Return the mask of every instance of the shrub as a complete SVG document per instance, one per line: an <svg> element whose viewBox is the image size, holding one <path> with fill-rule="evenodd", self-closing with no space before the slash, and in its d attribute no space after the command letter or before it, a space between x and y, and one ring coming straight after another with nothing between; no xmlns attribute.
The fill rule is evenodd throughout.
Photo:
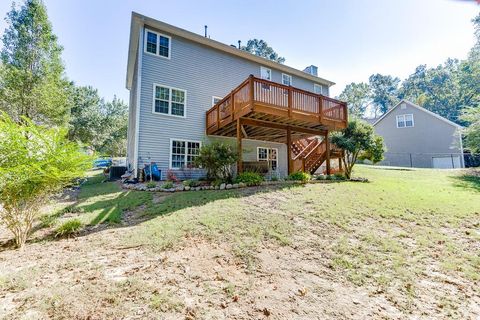
<svg viewBox="0 0 480 320"><path fill-rule="evenodd" d="M232 165L237 161L238 157L236 150L232 146L217 142L204 145L200 148L199 155L195 159L195 164L200 167L206 170L206 173L209 180L221 179L231 181L232 179Z"/></svg>
<svg viewBox="0 0 480 320"><path fill-rule="evenodd" d="M167 180L169 181L178 182L180 181L172 170L168 170L167 173Z"/></svg>
<svg viewBox="0 0 480 320"><path fill-rule="evenodd" d="M325 180L326 178L326 176L322 174L315 177L317 178L314 179L319 180Z"/></svg>
<svg viewBox="0 0 480 320"><path fill-rule="evenodd" d="M190 180L185 180L182 182L184 186L192 187L196 187L200 186L200 181L192 179L188 179Z"/></svg>
<svg viewBox="0 0 480 320"><path fill-rule="evenodd" d="M172 181L166 181L162 186L163 189L170 189L174 187L174 185Z"/></svg>
<svg viewBox="0 0 480 320"><path fill-rule="evenodd" d="M289 180L298 181L302 181L300 182L305 183L311 180L311 175L308 173L300 171L298 171L289 175Z"/></svg>
<svg viewBox="0 0 480 320"><path fill-rule="evenodd" d="M335 179L334 176L330 175L326 175L325 178L325 180L334 180Z"/></svg>
<svg viewBox="0 0 480 320"><path fill-rule="evenodd" d="M150 188L154 188L158 186L157 185L154 181L151 181L147 183L146 186L146 187L150 189Z"/></svg>
<svg viewBox="0 0 480 320"><path fill-rule="evenodd" d="M211 185L215 187L219 186L223 183L225 183L225 181L221 179L214 179L216 180L212 181Z"/></svg>
<svg viewBox="0 0 480 320"><path fill-rule="evenodd" d="M334 174L335 179L338 180L346 180L346 178L344 174L340 172L338 172Z"/></svg>
<svg viewBox="0 0 480 320"><path fill-rule="evenodd" d="M92 159L81 152L78 145L67 140L65 130L55 128L51 129L35 124L27 118L22 118L21 124L17 124L4 113L0 113L0 220L14 236L15 243L19 248L24 245L32 228L33 222L40 212L39 208L48 200L49 196L66 186L71 185L74 180L84 175L86 170L92 166Z"/></svg>
<svg viewBox="0 0 480 320"><path fill-rule="evenodd" d="M76 233L80 230L82 226L82 222L78 219L73 219L67 221L61 225L56 229L55 237L59 237L68 236L72 235Z"/></svg>
<svg viewBox="0 0 480 320"><path fill-rule="evenodd" d="M236 183L244 183L248 186L255 186L260 185L263 180L263 178L260 174L253 172L244 172L236 176Z"/></svg>

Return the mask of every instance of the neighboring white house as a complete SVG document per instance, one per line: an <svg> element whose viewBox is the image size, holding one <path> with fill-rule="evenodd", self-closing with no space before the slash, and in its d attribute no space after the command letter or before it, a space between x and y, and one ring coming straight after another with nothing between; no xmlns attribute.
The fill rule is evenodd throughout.
<svg viewBox="0 0 480 320"><path fill-rule="evenodd" d="M406 100L401 100L396 106L392 108L379 119L375 121L373 125L377 134L381 135L387 148L385 155L385 159L380 164L385 165L407 167L434 168L464 168L463 149L461 135L461 126L453 122L411 102Z"/></svg>

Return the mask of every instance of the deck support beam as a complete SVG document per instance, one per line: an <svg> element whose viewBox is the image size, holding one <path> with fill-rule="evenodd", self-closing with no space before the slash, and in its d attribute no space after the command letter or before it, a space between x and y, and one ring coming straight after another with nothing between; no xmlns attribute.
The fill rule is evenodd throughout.
<svg viewBox="0 0 480 320"><path fill-rule="evenodd" d="M329 133L328 130L325 136L326 148L326 167L327 175L329 175L331 174L330 151Z"/></svg>
<svg viewBox="0 0 480 320"><path fill-rule="evenodd" d="M288 173L290 175L292 173L293 169L292 154L291 156L292 150L291 129L289 128L291 127L287 127L287 155Z"/></svg>
<svg viewBox="0 0 480 320"><path fill-rule="evenodd" d="M236 125L237 143L237 150L238 154L237 167L237 175L243 172L242 150L242 130L241 119L239 118L238 117Z"/></svg>

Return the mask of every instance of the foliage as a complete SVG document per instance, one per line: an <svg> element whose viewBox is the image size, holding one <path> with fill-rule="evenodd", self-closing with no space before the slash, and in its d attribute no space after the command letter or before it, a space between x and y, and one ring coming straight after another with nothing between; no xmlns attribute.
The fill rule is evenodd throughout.
<svg viewBox="0 0 480 320"><path fill-rule="evenodd" d="M232 165L237 161L238 157L236 150L229 145L218 142L212 142L214 143L202 145L198 155L195 160L196 165L206 170L207 177L211 180L219 179L226 180L231 180L233 175L232 170Z"/></svg>
<svg viewBox="0 0 480 320"><path fill-rule="evenodd" d="M173 170L167 170L167 180L175 182L179 182L180 181L176 175L175 174Z"/></svg>
<svg viewBox="0 0 480 320"><path fill-rule="evenodd" d="M350 114L356 117L360 118L364 115L368 105L370 104L370 96L371 98L370 86L366 83L349 83L338 97L338 99L346 102L349 109Z"/></svg>
<svg viewBox="0 0 480 320"><path fill-rule="evenodd" d="M475 108L469 108L465 110L461 116L461 119L471 124L465 129L466 138L465 136L465 144L468 149L473 153L480 153L480 107Z"/></svg>
<svg viewBox="0 0 480 320"><path fill-rule="evenodd" d="M161 187L164 189L170 189L174 187L174 183L171 181L167 181L163 183Z"/></svg>
<svg viewBox="0 0 480 320"><path fill-rule="evenodd" d="M94 150L99 153L113 157L126 155L126 143L128 119L128 107L123 101L116 98L107 102L99 96L98 90L90 86L72 87L72 101L71 116L68 135L69 139L73 141L79 141L89 146Z"/></svg>
<svg viewBox="0 0 480 320"><path fill-rule="evenodd" d="M245 172L238 174L236 178L236 183L244 183L248 186L257 186L261 184L263 180L263 178L260 174L253 172Z"/></svg>
<svg viewBox="0 0 480 320"><path fill-rule="evenodd" d="M375 118L379 115L381 115L387 112L389 108L393 107L398 101L397 92L398 94L398 86L400 82L399 78L388 75L375 74L370 76L369 81L370 88L372 93L372 103L374 110Z"/></svg>
<svg viewBox="0 0 480 320"><path fill-rule="evenodd" d="M372 126L360 120L351 120L346 128L339 133L335 133L331 138L331 142L345 151L345 155L342 159L345 167L345 174L346 178L350 179L353 167L360 155L363 159L367 159L375 163L381 161L383 158L383 153L385 152L385 148L383 144L383 138L375 134Z"/></svg>
<svg viewBox="0 0 480 320"><path fill-rule="evenodd" d="M81 229L83 224L82 223L79 219L72 219L67 221L61 225L57 228L55 233L55 237L58 237L69 236L76 233Z"/></svg>
<svg viewBox="0 0 480 320"><path fill-rule="evenodd" d="M64 68L61 58L62 47L57 42L57 38L52 31L52 26L48 19L46 8L41 0L26 0L24 5L19 8L13 6L11 11L7 15L6 19L8 26L3 36L3 47L1 52L0 97L0 109L8 113L15 122L21 122L24 117L28 117L38 123L62 125L67 122L69 114L69 92L70 84L64 76Z"/></svg>
<svg viewBox="0 0 480 320"><path fill-rule="evenodd" d="M241 47L241 50L243 50L253 54L282 64L285 62L285 58L280 56L274 51L272 47L268 46L267 42L263 40L253 39L249 40L248 39L247 45Z"/></svg>
<svg viewBox="0 0 480 320"><path fill-rule="evenodd" d="M187 179L189 180L185 180L182 182L184 186L193 187L197 187L201 184L200 183L198 180L192 179Z"/></svg>
<svg viewBox="0 0 480 320"><path fill-rule="evenodd" d="M291 173L288 177L289 180L296 181L300 181L303 183L305 183L311 180L312 177L311 176L309 173L300 171L296 171L298 172Z"/></svg>
<svg viewBox="0 0 480 320"><path fill-rule="evenodd" d="M156 182L152 181L148 181L150 182L146 183L146 187L150 189L153 188L157 187L157 186Z"/></svg>
<svg viewBox="0 0 480 320"><path fill-rule="evenodd" d="M345 180L346 178L344 174L340 172L338 172L333 175L336 181L337 180Z"/></svg>
<svg viewBox="0 0 480 320"><path fill-rule="evenodd" d="M32 121L26 118L22 118L23 125L18 125L5 113L0 113L0 214L1 221L13 233L17 246L23 246L32 227L32 223L38 212L39 207L47 200L49 195L72 183L73 180L84 175L86 169L91 166L91 159L79 151L79 146L67 140L63 131L58 129L48 129L42 126L35 125Z"/></svg>

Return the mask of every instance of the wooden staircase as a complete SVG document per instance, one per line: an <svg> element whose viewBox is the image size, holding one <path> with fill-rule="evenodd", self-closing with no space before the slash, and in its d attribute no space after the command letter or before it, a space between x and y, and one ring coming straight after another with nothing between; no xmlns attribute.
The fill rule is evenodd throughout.
<svg viewBox="0 0 480 320"><path fill-rule="evenodd" d="M313 137L305 138L293 141L291 146L293 158L293 167L294 171L303 171L311 173L309 174L314 174L327 158L327 145L326 140L321 137ZM337 158L341 157L342 153L336 146L330 144L330 154L331 158Z"/></svg>

